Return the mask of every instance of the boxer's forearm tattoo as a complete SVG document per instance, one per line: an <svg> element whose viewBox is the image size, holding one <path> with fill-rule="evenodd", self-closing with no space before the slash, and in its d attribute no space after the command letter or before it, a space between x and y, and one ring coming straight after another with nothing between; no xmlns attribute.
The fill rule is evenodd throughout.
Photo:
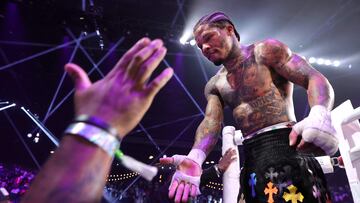
<svg viewBox="0 0 360 203"><path fill-rule="evenodd" d="M207 154L210 152L215 145L217 141L219 133L221 132L221 124L223 120L223 107L221 102L218 96L213 95L209 95L211 96L208 96L208 104L206 108L205 117L197 129L196 134L194 146L194 148L201 149Z"/></svg>

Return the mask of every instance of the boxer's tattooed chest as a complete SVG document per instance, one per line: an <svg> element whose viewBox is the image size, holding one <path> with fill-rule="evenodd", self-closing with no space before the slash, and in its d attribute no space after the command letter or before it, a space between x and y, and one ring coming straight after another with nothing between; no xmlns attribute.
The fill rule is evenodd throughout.
<svg viewBox="0 0 360 203"><path fill-rule="evenodd" d="M240 70L231 74L226 74L226 79L227 83L223 82L220 89L220 93L225 102L233 108L233 115L239 128L246 134L264 127L289 120L285 99L281 93L283 90L273 84L278 82L273 80L270 70L266 67L258 64L253 60L248 60Z"/></svg>
<svg viewBox="0 0 360 203"><path fill-rule="evenodd" d="M236 122L245 134L250 133L257 130L271 125L289 120L288 116L286 103L275 86L273 84L269 91L264 95L256 98L247 102L243 102L233 110L233 115Z"/></svg>

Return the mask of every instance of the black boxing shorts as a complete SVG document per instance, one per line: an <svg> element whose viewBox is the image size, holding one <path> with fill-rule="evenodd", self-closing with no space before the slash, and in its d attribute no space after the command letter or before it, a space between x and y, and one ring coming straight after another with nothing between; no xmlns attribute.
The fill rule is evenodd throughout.
<svg viewBox="0 0 360 203"><path fill-rule="evenodd" d="M331 202L325 177L320 165L315 158L311 155L302 154L295 150L295 147L289 147L289 134L292 128L285 128L270 131L259 134L254 137L247 139L243 142L245 158L244 166L241 173L241 188L247 203L283 203L287 202L294 203L300 202L309 203L320 203Z"/></svg>

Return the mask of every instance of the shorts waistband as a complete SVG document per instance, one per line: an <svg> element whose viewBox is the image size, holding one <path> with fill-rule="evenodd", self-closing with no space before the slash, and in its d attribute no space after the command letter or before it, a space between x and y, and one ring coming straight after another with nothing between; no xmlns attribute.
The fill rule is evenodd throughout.
<svg viewBox="0 0 360 203"><path fill-rule="evenodd" d="M247 140L255 137L260 134L271 131L281 129L291 128L297 123L294 121L286 121L288 122L284 122L272 125L261 129L248 135L243 139L246 140Z"/></svg>
<svg viewBox="0 0 360 203"><path fill-rule="evenodd" d="M277 159L281 157L288 157L297 155L296 148L289 146L289 133L291 132L291 128L281 128L283 129L278 129L259 134L259 136L256 136L251 139L244 140L243 144L245 157L245 162L252 161L250 162L265 161L269 159L269 158L273 159Z"/></svg>

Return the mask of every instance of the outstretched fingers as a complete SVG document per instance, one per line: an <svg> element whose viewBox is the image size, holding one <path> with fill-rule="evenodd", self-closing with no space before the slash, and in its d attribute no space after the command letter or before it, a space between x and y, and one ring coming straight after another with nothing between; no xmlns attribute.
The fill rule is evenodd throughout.
<svg viewBox="0 0 360 203"><path fill-rule="evenodd" d="M139 86L142 87L150 77L153 72L158 66L163 59L167 51L165 47L160 47L159 49L155 51L149 59L143 63L138 72L136 78L137 81Z"/></svg>
<svg viewBox="0 0 360 203"><path fill-rule="evenodd" d="M147 87L147 92L150 97L154 97L160 90L161 88L165 86L165 85L170 79L173 75L173 73L174 73L172 68L168 68L164 70L163 70L161 74L158 76L152 81L151 81Z"/></svg>
<svg viewBox="0 0 360 203"><path fill-rule="evenodd" d="M168 195L170 199L173 199L175 195L176 190L179 184L180 183L176 180L174 180L171 185L169 189L169 193Z"/></svg>
<svg viewBox="0 0 360 203"><path fill-rule="evenodd" d="M175 203L180 203L181 201L184 190L185 185L184 182L181 182L178 187L176 193L175 199Z"/></svg>
<svg viewBox="0 0 360 203"><path fill-rule="evenodd" d="M191 192L190 193L191 197L196 197L197 193L196 195L197 191L197 185L196 187L193 183L191 186Z"/></svg>
<svg viewBox="0 0 360 203"><path fill-rule="evenodd" d="M155 40L153 40L149 45L145 47L134 55L127 69L128 76L133 79L136 79L139 72L143 64L148 61L155 52L162 47L163 43L161 40L157 39Z"/></svg>
<svg viewBox="0 0 360 203"><path fill-rule="evenodd" d="M190 183L189 183L185 184L185 185L182 197L182 202L187 202L188 200L189 195L191 187Z"/></svg>
<svg viewBox="0 0 360 203"><path fill-rule="evenodd" d="M115 76L117 72L125 71L135 55L141 50L145 47L149 45L151 41L149 38L142 38L125 53L117 63L113 69L111 70L107 76L110 77L111 77Z"/></svg>

